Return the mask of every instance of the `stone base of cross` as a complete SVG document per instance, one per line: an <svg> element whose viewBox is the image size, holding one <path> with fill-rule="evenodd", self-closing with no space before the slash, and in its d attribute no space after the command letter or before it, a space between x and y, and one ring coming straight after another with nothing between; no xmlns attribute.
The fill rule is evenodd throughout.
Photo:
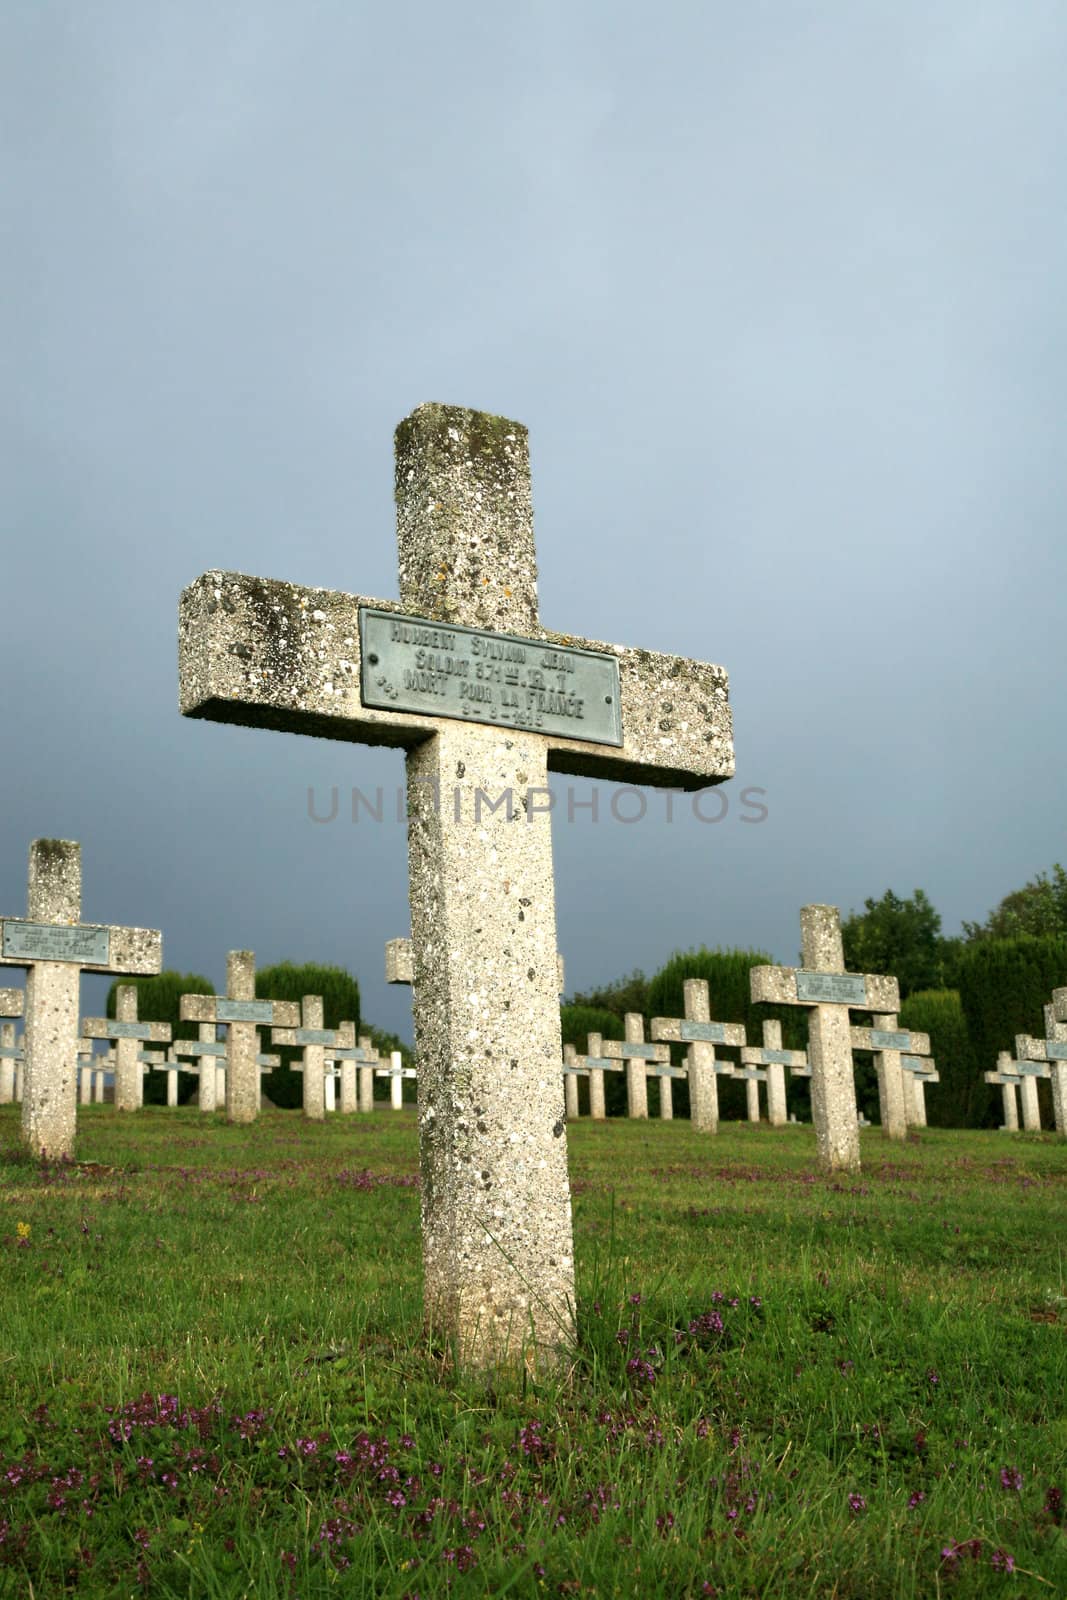
<svg viewBox="0 0 1067 1600"><path fill-rule="evenodd" d="M846 973L838 912L834 906L810 905L801 909L802 968L754 967L749 975L753 1002L805 1006L809 1012L809 1057L812 1074L812 1108L819 1163L824 1171L858 1170L861 1164L849 1013L851 1009L879 1013L895 1013L900 1009L897 979L880 975Z"/></svg>

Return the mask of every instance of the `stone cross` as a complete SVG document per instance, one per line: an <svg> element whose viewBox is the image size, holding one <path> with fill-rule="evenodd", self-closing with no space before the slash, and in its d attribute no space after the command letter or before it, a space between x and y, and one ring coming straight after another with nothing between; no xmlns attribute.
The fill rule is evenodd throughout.
<svg viewBox="0 0 1067 1600"><path fill-rule="evenodd" d="M676 1078L684 1078L688 1075L686 1068L673 1066L669 1064L652 1064L647 1069L646 1076L658 1079L660 1100L660 1120L673 1120L673 1103L672 1080Z"/></svg>
<svg viewBox="0 0 1067 1600"><path fill-rule="evenodd" d="M341 1023L337 1030L323 1027L324 1009L322 996L309 995L303 998L300 1026L273 1026L271 1038L274 1046L303 1047L303 1113L309 1120L324 1121L326 1108L326 1069L327 1047L350 1048L354 1032L354 1022ZM331 1053L331 1063L341 1057Z"/></svg>
<svg viewBox="0 0 1067 1600"><path fill-rule="evenodd" d="M900 1140L905 1139L908 1120L905 1102L905 1084L901 1064L902 1052L917 1056L930 1056L930 1043L928 1034L899 1029L897 1014L875 1014L872 1028L850 1027L851 1049L875 1053L881 1125L886 1136Z"/></svg>
<svg viewBox="0 0 1067 1600"><path fill-rule="evenodd" d="M400 602L388 602L213 570L183 593L179 620L180 708L189 715L407 750L409 875L414 953L416 1054L418 1058L424 1298L428 1321L467 1364L555 1364L573 1344L573 1247L563 1107L548 773L684 788L702 788L733 775L733 750L725 671L696 661L575 638L545 629L538 614L527 433L520 423L434 403L419 407L396 431L396 477Z"/></svg>
<svg viewBox="0 0 1067 1600"><path fill-rule="evenodd" d="M357 1047L355 1043L354 1022L342 1022L337 1032L339 1044L329 1049L327 1056L328 1061L341 1063L340 1077L341 1081L340 1110L342 1114L350 1114L358 1110L363 1113L373 1112L373 1074L380 1057L369 1036L361 1036ZM358 1070L358 1096L357 1091L357 1066Z"/></svg>
<svg viewBox="0 0 1067 1600"><path fill-rule="evenodd" d="M252 951L230 951L227 960L227 996L187 994L180 998L180 1020L227 1026L228 1031L227 1046L223 1052L228 1066L225 1091L227 1122L246 1123L255 1120L260 1103L257 1026L298 1026L300 1019L299 1007L294 1003L255 998L255 957ZM201 1091L204 1086L204 1074L201 1070ZM206 1109L201 1095L200 1109Z"/></svg>
<svg viewBox="0 0 1067 1600"><path fill-rule="evenodd" d="M73 1153L76 1128L76 1071L80 978L81 970L119 975L157 974L161 969L162 941L160 931L81 923L81 845L71 840L37 839L29 847L28 918L0 920L0 964L26 967L25 1077L21 1132L33 1155L68 1159Z"/></svg>
<svg viewBox="0 0 1067 1600"><path fill-rule="evenodd" d="M849 1009L888 1014L899 1010L899 992L896 978L845 972L839 913L834 906L810 905L801 908L802 968L759 966L749 972L753 1002L798 1005L809 1008L809 1058L812 1071L812 1108L819 1162L825 1171L860 1168L860 1150L850 1032Z"/></svg>
<svg viewBox="0 0 1067 1600"><path fill-rule="evenodd" d="M626 1013L624 1017L625 1040L607 1040L602 1043L601 1054L605 1059L625 1064L627 1079L627 1116L633 1119L648 1119L647 1089L647 1068L649 1063L670 1065L669 1047L665 1044L645 1042L643 1018L640 1013Z"/></svg>
<svg viewBox="0 0 1067 1600"><path fill-rule="evenodd" d="M901 1054L900 1063L904 1081L904 1100L908 1126L925 1127L927 1123L925 1100L925 1084L940 1082L934 1060L928 1056Z"/></svg>
<svg viewBox="0 0 1067 1600"><path fill-rule="evenodd" d="M142 1075L138 1066L138 1050L144 1042L169 1043L171 1039L171 1024L138 1020L138 997L136 985L123 984L116 987L115 1019L92 1017L83 1019L82 1028L84 1037L114 1041L116 1059L114 1104L118 1111L136 1110L144 1103L141 1089Z"/></svg>
<svg viewBox="0 0 1067 1600"><path fill-rule="evenodd" d="M609 1059L603 1055L603 1041L601 1033L588 1033L587 1038L587 1055L575 1055L575 1069L588 1072L589 1084L590 1116L592 1120L604 1120L606 1116L604 1085L604 1071L625 1071L624 1063L620 1060Z"/></svg>
<svg viewBox="0 0 1067 1600"><path fill-rule="evenodd" d="M0 988L0 1019L14 1019L22 1016L24 1007L24 990L15 988ZM14 1096L14 1056L0 1054L0 1104L12 1103ZM14 1020L0 1021L0 1051L15 1049L16 1027Z"/></svg>
<svg viewBox="0 0 1067 1600"><path fill-rule="evenodd" d="M171 1054L177 1058L193 1058L195 1064L181 1069L198 1074L198 1091L197 1100L198 1110L204 1113L214 1113L217 1102L217 1062L225 1056L227 1045L218 1039L216 1025L212 1023L200 1023L198 1040L180 1039L174 1042Z"/></svg>
<svg viewBox="0 0 1067 1600"><path fill-rule="evenodd" d="M687 1043L691 1122L695 1130L714 1134L718 1131L719 1116L717 1075L734 1076L734 1063L716 1059L715 1044L737 1048L744 1047L747 1041L743 1025L711 1021L708 984L705 979L693 978L683 982L683 1018L652 1018L650 1030L653 1040Z"/></svg>
<svg viewBox="0 0 1067 1600"><path fill-rule="evenodd" d="M12 1021L0 1026L0 1084L9 1085L8 1103L20 1101L22 1096L21 1076L25 1057L24 1043L16 1040L16 1027Z"/></svg>
<svg viewBox="0 0 1067 1600"><path fill-rule="evenodd" d="M1054 1121L1057 1133L1063 1136L1067 1133L1067 1019L1058 1022L1054 1003L1044 1006L1045 1037L1041 1039L1026 1037L1016 1039L1017 1054L1027 1061L1046 1062L1051 1079Z"/></svg>
<svg viewBox="0 0 1067 1600"><path fill-rule="evenodd" d="M565 1106L565 1111L568 1121L577 1120L579 1115L578 1079L582 1076L588 1076L589 1070L585 1065L579 1065L576 1048L570 1043L563 1045Z"/></svg>
<svg viewBox="0 0 1067 1600"><path fill-rule="evenodd" d="M745 1080L746 1096L746 1111L748 1123L758 1124L760 1120L759 1095L759 1084L768 1082L767 1070L757 1065L743 1063L735 1069L734 1076Z"/></svg>
<svg viewBox="0 0 1067 1600"><path fill-rule="evenodd" d="M78 1080L78 1091L77 1098L79 1106L91 1103L92 1091L92 1074L93 1054L91 1039L79 1038L77 1050Z"/></svg>
<svg viewBox="0 0 1067 1600"><path fill-rule="evenodd" d="M1037 1083L1038 1078L1050 1078L1050 1069L1045 1053L1035 1053L1034 1045L1043 1046L1045 1041L1031 1041L1030 1036L1018 1035L1015 1040L1015 1060L1013 1064L1020 1077L1019 1090L1024 1131L1041 1131L1040 1104Z"/></svg>
<svg viewBox="0 0 1067 1600"><path fill-rule="evenodd" d="M771 1126L785 1126L787 1121L787 1112L784 1069L788 1066L793 1076L810 1076L806 1052L782 1049L782 1030L780 1022L769 1019L762 1023L763 1047L745 1046L740 1050L742 1067L764 1067L766 1071L768 1120Z"/></svg>
<svg viewBox="0 0 1067 1600"><path fill-rule="evenodd" d="M400 1111L403 1106L403 1079L416 1079L417 1074L414 1068L403 1068L401 1051L392 1051L390 1055L390 1066L375 1068L375 1076L388 1078L390 1082L390 1091L391 1109Z"/></svg>
<svg viewBox="0 0 1067 1600"><path fill-rule="evenodd" d="M1009 1051L998 1051L997 1070L982 1074L986 1083L1000 1086L1002 1091L1003 1118L1002 1131L1017 1131L1019 1126L1017 1091L1022 1081L1016 1064L1012 1059Z"/></svg>

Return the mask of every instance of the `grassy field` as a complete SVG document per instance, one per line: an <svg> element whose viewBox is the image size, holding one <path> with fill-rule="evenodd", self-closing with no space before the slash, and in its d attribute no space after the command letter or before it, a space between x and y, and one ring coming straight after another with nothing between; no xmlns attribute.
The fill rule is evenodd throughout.
<svg viewBox="0 0 1067 1600"><path fill-rule="evenodd" d="M863 1175L836 1183L816 1175L812 1129L728 1125L712 1140L683 1124L581 1123L570 1128L581 1337L573 1371L555 1387L505 1391L455 1377L420 1335L417 1139L411 1111L305 1125L298 1114L269 1113L247 1131L182 1110L120 1118L106 1106L79 1111L79 1166L39 1171L19 1155L17 1108L0 1108L3 1276L0 1291L0 1596L314 1597L323 1595L852 1597L1067 1593L1067 1145L1051 1136L926 1132L891 1150L875 1128L863 1134Z"/></svg>

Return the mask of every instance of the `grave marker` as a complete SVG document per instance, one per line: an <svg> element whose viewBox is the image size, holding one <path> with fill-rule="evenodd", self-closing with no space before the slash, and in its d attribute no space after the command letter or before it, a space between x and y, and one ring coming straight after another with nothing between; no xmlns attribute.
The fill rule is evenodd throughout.
<svg viewBox="0 0 1067 1600"><path fill-rule="evenodd" d="M988 1071L983 1074L984 1082L1001 1086L1004 1122L1001 1131L1018 1131L1019 1126L1017 1093L1022 1082L1021 1076L1017 1069L1017 1065L1012 1059L1009 1051L1004 1050L998 1053L996 1070L992 1072Z"/></svg>
<svg viewBox="0 0 1067 1600"><path fill-rule="evenodd" d="M157 974L161 969L162 941L159 930L81 923L81 845L71 840L37 839L30 844L27 919L0 919L0 964L27 968L25 999L25 1050L22 1136L35 1156L72 1157L76 1130L76 1063L81 970L120 975Z"/></svg>
<svg viewBox="0 0 1067 1600"><path fill-rule="evenodd" d="M887 976L845 973L839 914L835 906L809 905L801 908L802 965L800 969L764 966L752 968L750 975L752 1001L761 1003L801 1005L809 1008L809 1057L812 1079L812 1107L819 1161L825 1171L860 1168L860 1151L849 1017L850 1008L882 1014L899 1011L899 992L896 980Z"/></svg>
<svg viewBox="0 0 1067 1600"><path fill-rule="evenodd" d="M852 1049L875 1053L881 1127L888 1137L900 1140L906 1138L907 1120L905 1100L905 1083L901 1063L902 1053L928 1057L930 1050L929 1035L899 1029L896 1013L875 1014L872 1028L850 1027Z"/></svg>
<svg viewBox="0 0 1067 1600"><path fill-rule="evenodd" d="M717 1059L715 1044L738 1048L746 1046L746 1035L743 1025L711 1021L708 983L705 979L693 978L683 982L683 1018L652 1018L650 1030L653 1040L687 1043L691 1122L696 1130L715 1134L718 1129L719 1117L717 1075L734 1076L735 1063Z"/></svg>
<svg viewBox="0 0 1067 1600"><path fill-rule="evenodd" d="M14 1020L0 1021L0 1105L13 1103L15 1092L15 1058L2 1052L15 1048L16 1025ZM14 1019L22 1016L24 1008L24 990L16 988L0 988L0 1019Z"/></svg>
<svg viewBox="0 0 1067 1600"><path fill-rule="evenodd" d="M329 1058L331 1062L344 1058L339 1052L349 1046L354 1033L354 1022L342 1022L336 1031L323 1027L324 1009L322 996L305 996L302 1005L302 1022L298 1027L276 1026L272 1029L272 1044L303 1048L303 1109L305 1117L318 1121L324 1120L327 1104L325 1072L328 1046L331 1052Z"/></svg>
<svg viewBox="0 0 1067 1600"><path fill-rule="evenodd" d="M226 1120L231 1123L248 1123L256 1119L260 1102L260 1075L257 1063L258 1041L257 1026L298 1026L301 1018L296 1003L255 998L255 957L252 951L230 951L227 958L227 990L225 996L186 994L180 1000L180 1020L227 1026L228 1033L225 1054L228 1067L225 1086ZM208 1109L203 1103L204 1073L201 1069L201 1110Z"/></svg>
<svg viewBox="0 0 1067 1600"><path fill-rule="evenodd" d="M793 1076L810 1076L806 1052L782 1049L782 1024L770 1018L762 1023L763 1047L746 1046L741 1049L741 1067L761 1066L766 1068L768 1119L771 1126L785 1126L787 1119L784 1069L788 1066Z"/></svg>
<svg viewBox="0 0 1067 1600"><path fill-rule="evenodd" d="M624 1015L625 1040L604 1040L600 1051L605 1059L624 1063L627 1077L627 1116L634 1119L648 1119L647 1091L647 1067L649 1063L670 1065L669 1047L665 1044L645 1042L643 1016L632 1012Z"/></svg>
<svg viewBox="0 0 1067 1600"><path fill-rule="evenodd" d="M1045 1037L1040 1039L1026 1036L1016 1039L1016 1051L1025 1061L1046 1062L1051 1080L1054 1123L1057 1134L1067 1135L1067 1021L1057 1022L1054 1003L1044 1006Z"/></svg>
<svg viewBox="0 0 1067 1600"><path fill-rule="evenodd" d="M123 984L116 987L115 1018L91 1017L83 1019L82 1028L85 1038L114 1041L116 1063L114 1103L118 1111L133 1111L143 1106L142 1075L138 1068L138 1051L144 1042L169 1043L171 1039L171 1024L138 1020L138 997L136 985Z"/></svg>
<svg viewBox="0 0 1067 1600"><path fill-rule="evenodd" d="M514 422L453 407L419 406L397 429L396 478L401 602L395 603L214 571L201 577L183 594L180 619L181 708L184 714L407 749L409 873L415 960L425 1306L429 1323L454 1344L462 1363L555 1361L573 1343L573 1244L558 1063L561 1057L548 771L679 788L701 788L733 775L726 672L703 663L553 634L539 622L526 429Z"/></svg>
<svg viewBox="0 0 1067 1600"><path fill-rule="evenodd" d="M401 1051L393 1051L390 1055L390 1064L388 1068L380 1067L375 1070L375 1076L388 1078L390 1082L390 1093L391 1109L399 1111L403 1106L403 1079L415 1079L417 1075L415 1069L403 1067Z"/></svg>
<svg viewBox="0 0 1067 1600"><path fill-rule="evenodd" d="M588 1069L577 1064L577 1052L574 1046L568 1043L563 1046L564 1072L565 1110L568 1121L577 1120L579 1115L578 1077L588 1075Z"/></svg>
<svg viewBox="0 0 1067 1600"><path fill-rule="evenodd" d="M589 1073L590 1118L597 1120L605 1120L606 1116L604 1089L604 1072L609 1071L625 1071L623 1062L609 1059L603 1055L603 1041L601 1033L588 1033L587 1038L587 1054L575 1056L575 1066Z"/></svg>
<svg viewBox="0 0 1067 1600"><path fill-rule="evenodd" d="M927 1126L925 1102L925 1087L927 1083L936 1083L940 1081L933 1058L907 1054L902 1054L900 1060L904 1083L905 1110L909 1126L923 1127Z"/></svg>

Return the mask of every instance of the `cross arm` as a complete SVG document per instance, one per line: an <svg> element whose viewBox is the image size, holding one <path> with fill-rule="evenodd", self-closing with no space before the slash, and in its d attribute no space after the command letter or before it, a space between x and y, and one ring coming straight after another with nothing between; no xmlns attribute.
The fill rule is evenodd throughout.
<svg viewBox="0 0 1067 1600"><path fill-rule="evenodd" d="M743 1047L740 1056L742 1066L760 1066L772 1064L782 1065L791 1069L804 1068L808 1065L806 1052L762 1047Z"/></svg>
<svg viewBox="0 0 1067 1600"><path fill-rule="evenodd" d="M363 704L359 611L366 607L400 616L408 615L401 603L213 570L201 576L182 593L179 612L179 705L186 716L366 743L412 748L434 733L437 717ZM733 776L734 760L727 673L719 666L656 652L591 641L539 627L523 637L539 645L581 649L611 657L618 664L623 744L614 746L546 733L548 769L582 776L685 789L708 787Z"/></svg>
<svg viewBox="0 0 1067 1600"><path fill-rule="evenodd" d="M620 1060L641 1060L669 1065L670 1057L669 1048L664 1044L609 1040L602 1042L602 1053L605 1058Z"/></svg>
<svg viewBox="0 0 1067 1600"><path fill-rule="evenodd" d="M1067 1061L1067 1040L1051 1039L1047 1038L1041 1039L1029 1036L1016 1036L1015 1044L1017 1057L1026 1061L1050 1062L1055 1061Z"/></svg>
<svg viewBox="0 0 1067 1600"><path fill-rule="evenodd" d="M852 1026L850 1032L852 1049L875 1052L886 1051L906 1051L919 1056L927 1056L930 1052L930 1042L928 1034L901 1030L890 1031Z"/></svg>
<svg viewBox="0 0 1067 1600"><path fill-rule="evenodd" d="M124 975L157 975L162 967L162 931L131 927L84 924L39 924L25 919L5 918L0 921L0 952L28 940L28 953L0 954L0 965L27 967L39 960L68 961L86 971ZM40 944L51 936L61 938L63 942L53 954ZM76 933L80 938L70 943L70 936Z"/></svg>
<svg viewBox="0 0 1067 1600"><path fill-rule="evenodd" d="M185 994L180 997L180 1020L185 1021L224 1024L235 1022L252 1022L263 1026L272 1025L294 1027L299 1026L301 1018L299 1002L262 1000L236 1001L223 996L195 994Z"/></svg>
<svg viewBox="0 0 1067 1600"><path fill-rule="evenodd" d="M228 1048L223 1041L179 1040L175 1042L173 1048L175 1055L188 1056L205 1056L222 1057L226 1056Z"/></svg>
<svg viewBox="0 0 1067 1600"><path fill-rule="evenodd" d="M656 1041L686 1043L705 1042L735 1047L743 1047L747 1043L744 1025L694 1021L685 1019L656 1017L651 1019L651 1037Z"/></svg>
<svg viewBox="0 0 1067 1600"><path fill-rule="evenodd" d="M126 1022L104 1017L89 1017L82 1020L83 1036L88 1039L120 1039L124 1038L167 1043L171 1042L172 1030L170 1023L144 1021Z"/></svg>
<svg viewBox="0 0 1067 1600"><path fill-rule="evenodd" d="M886 1013L899 1011L899 987L896 978L878 974L822 973L800 968L758 966L750 970L751 997L754 1002L791 1005L844 1004L851 1008Z"/></svg>

